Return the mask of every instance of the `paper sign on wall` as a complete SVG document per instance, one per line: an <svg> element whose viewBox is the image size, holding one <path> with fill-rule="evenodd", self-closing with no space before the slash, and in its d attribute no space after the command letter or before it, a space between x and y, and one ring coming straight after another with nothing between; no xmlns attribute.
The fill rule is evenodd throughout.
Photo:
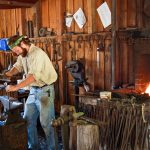
<svg viewBox="0 0 150 150"><path fill-rule="evenodd" d="M104 27L104 28L108 27L111 23L111 13L109 8L106 2L105 1L102 5L97 8L97 10L101 20Z"/></svg>
<svg viewBox="0 0 150 150"><path fill-rule="evenodd" d="M86 22L86 19L84 14L81 8L79 8L77 12L73 15L73 17L78 25L80 29L81 28L82 28Z"/></svg>
<svg viewBox="0 0 150 150"><path fill-rule="evenodd" d="M66 25L67 27L71 27L72 21L73 21L73 17L66 17Z"/></svg>

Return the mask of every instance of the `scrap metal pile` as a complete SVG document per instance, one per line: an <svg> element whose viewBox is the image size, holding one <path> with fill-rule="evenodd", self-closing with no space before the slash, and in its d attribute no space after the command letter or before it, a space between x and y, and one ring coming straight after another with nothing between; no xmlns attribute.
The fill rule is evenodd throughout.
<svg viewBox="0 0 150 150"><path fill-rule="evenodd" d="M80 100L78 111L82 112L86 113L85 114L88 118L92 118L96 124L98 124L99 128L100 144L102 150L131 150L129 149L136 150L146 150L150 149L150 129L148 129L150 126L150 101L146 103L141 104L137 103L133 100L129 99L123 99L115 98L110 100L94 99L94 105L91 103L87 103L87 98L85 97L81 97ZM95 106L95 102L96 100L97 104Z"/></svg>

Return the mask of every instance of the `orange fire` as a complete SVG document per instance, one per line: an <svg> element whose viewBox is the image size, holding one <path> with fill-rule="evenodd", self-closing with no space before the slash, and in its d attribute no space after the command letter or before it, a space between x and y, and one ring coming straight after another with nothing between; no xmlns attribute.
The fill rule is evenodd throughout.
<svg viewBox="0 0 150 150"><path fill-rule="evenodd" d="M145 93L149 94L150 97L150 84L149 84L145 92Z"/></svg>

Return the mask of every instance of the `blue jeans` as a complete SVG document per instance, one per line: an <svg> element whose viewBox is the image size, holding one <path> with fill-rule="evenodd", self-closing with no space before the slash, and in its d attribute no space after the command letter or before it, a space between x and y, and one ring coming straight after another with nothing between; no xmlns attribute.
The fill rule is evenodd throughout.
<svg viewBox="0 0 150 150"><path fill-rule="evenodd" d="M54 150L55 148L54 130L51 124L52 119L55 119L54 102L54 86L52 85L41 88L31 88L30 93L25 105L24 117L27 121L28 137L28 144L29 148L32 148L32 150L38 150L38 144L37 125L37 119L39 115L41 125L44 131L46 137L47 145L47 150Z"/></svg>

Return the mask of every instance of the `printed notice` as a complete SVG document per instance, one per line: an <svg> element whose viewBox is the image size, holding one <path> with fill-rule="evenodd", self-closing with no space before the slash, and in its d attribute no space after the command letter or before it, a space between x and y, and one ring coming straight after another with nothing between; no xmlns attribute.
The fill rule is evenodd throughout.
<svg viewBox="0 0 150 150"><path fill-rule="evenodd" d="M79 27L80 28L82 28L86 22L86 19L84 14L81 8L78 9L78 10L73 16L75 20Z"/></svg>
<svg viewBox="0 0 150 150"><path fill-rule="evenodd" d="M102 5L97 8L97 10L101 20L104 27L104 28L108 27L111 23L111 13L109 8L106 2L105 1Z"/></svg>
<svg viewBox="0 0 150 150"><path fill-rule="evenodd" d="M66 17L66 25L67 27L71 27L72 21L73 21L73 17Z"/></svg>

